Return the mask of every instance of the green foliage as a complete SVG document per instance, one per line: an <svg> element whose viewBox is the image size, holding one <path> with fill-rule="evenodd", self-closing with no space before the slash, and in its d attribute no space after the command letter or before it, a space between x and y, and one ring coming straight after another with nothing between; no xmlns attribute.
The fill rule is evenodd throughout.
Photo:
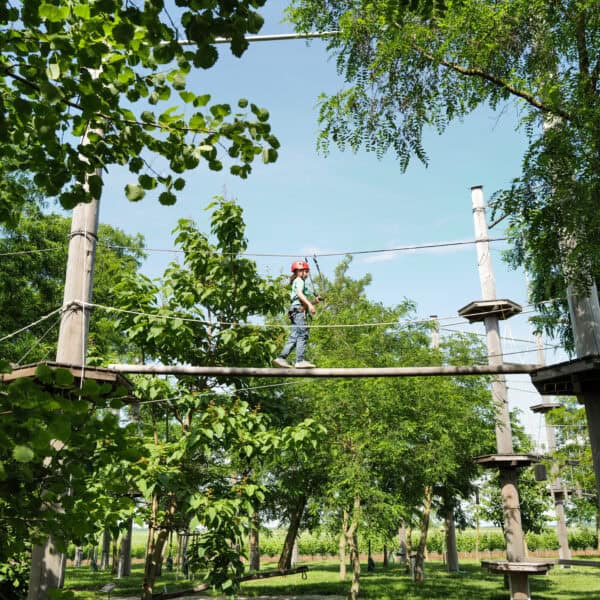
<svg viewBox="0 0 600 600"><path fill-rule="evenodd" d="M62 305L70 224L69 218L44 211L43 201L34 185L21 176L15 179L27 185L27 194L22 211L15 225L0 227L0 253L4 253L0 280L0 337L7 335L51 312ZM94 277L94 301L111 306L115 304L115 285L138 270L144 257L142 235L131 236L114 227L102 224L99 228L99 236ZM32 329L3 342L0 356L14 362L34 362L43 359L49 355L54 358L59 315L55 315ZM98 357L127 352L125 341L115 330L115 320L107 313L93 313L91 317L88 363L98 363Z"/></svg>
<svg viewBox="0 0 600 600"><path fill-rule="evenodd" d="M392 539L402 518L408 519L419 512L425 486L434 486L439 503L470 494L470 480L477 473L471 457L488 451L493 443L494 415L485 379L468 378L388 378L331 381L327 386L314 382L306 382L301 389L286 392L288 398L302 398L300 410L314 416L328 431L327 443L312 454L311 464L290 473L285 486L289 495L315 494L309 509L338 539L344 525L346 535L355 527L359 527L363 552L367 534L373 540ZM348 275L350 259L345 259L336 269L334 279L322 282L327 287L326 302L317 313L315 324L389 323L386 327L376 326L370 328L340 327L313 329L309 352L320 367L399 366L437 364L462 360L462 364L477 360L482 348L471 339L452 338L441 349L431 350L430 324L409 325L401 321L412 318L414 307L410 300L392 308L368 300L366 292L370 276L355 280Z"/></svg>
<svg viewBox="0 0 600 600"><path fill-rule="evenodd" d="M146 190L161 186L160 202L171 205L186 182L182 174L201 165L215 171L223 168L222 149L226 150L232 173L245 179L256 156L265 151L265 162L275 161L278 143L270 128L267 111L252 104L247 112L221 103L210 104L210 94L190 92L187 79L193 69L211 69L218 59L215 37L228 37L230 51L239 58L249 46L244 34L258 32L264 21L257 11L266 0L222 0L198 3L191 0L177 0L177 9L172 15L162 2L131 5L109 0L96 3L34 0L4 6L0 13L0 154L2 159L0 183L0 223L13 218L15 205L20 206L23 184L6 176L18 169L30 175L46 197L57 197L65 209L102 194L102 180L98 173L112 165L126 165L135 178L124 191L130 201L141 200ZM164 159L160 176L151 166L156 157ZM80 137L86 136L86 144L79 144ZM182 46L182 37L192 42Z"/></svg>
<svg viewBox="0 0 600 600"><path fill-rule="evenodd" d="M484 104L496 109L511 101L518 107L522 126L531 140L523 162L522 173L508 190L499 193L493 203L497 216L509 216L509 233L513 246L507 257L511 265L525 267L532 279L531 297L542 315L537 320L538 329L560 334L568 347L572 347L565 307L565 280L581 291L600 275L600 218L597 208L600 197L600 24L596 0L502 0L494 2L463 0L450 2L379 0L293 0L287 14L298 30L339 30L341 34L329 38L329 48L347 85L345 89L320 99L320 133L317 147L326 152L331 143L343 148L363 148L380 156L390 150L397 156L401 169L406 169L413 156L427 163L422 131L429 126L442 133L452 121L460 120ZM564 242L576 244L576 249L566 249Z"/></svg>
<svg viewBox="0 0 600 600"><path fill-rule="evenodd" d="M150 597L157 576L151 561L163 551L167 532L201 529L194 537L188 551L190 568L218 589L230 592L242 567L243 545L253 515L265 500L264 464L271 464L275 455L307 455L324 430L311 419L303 419L289 426L272 426L269 416L242 395L249 382L230 377L203 378L182 376L166 380L153 377L136 378L136 396L144 403L134 416L143 435L149 458L135 484L147 502L137 515L152 527L144 588L145 597ZM268 364L275 350L274 330L254 326L251 321L284 308L285 293L278 281L259 276L255 263L240 255L246 250L245 227L241 208L233 202L217 199L211 206L211 237L199 231L193 221L181 220L176 229L176 242L183 252L183 264L171 263L161 279L153 282L141 275L122 283L117 290L120 306L141 314L125 314L120 317L120 327L132 344L143 348L145 359L171 364L258 366Z"/></svg>
<svg viewBox="0 0 600 600"><path fill-rule="evenodd" d="M576 398L562 397L560 406L547 413L546 418L548 423L554 426L555 430L556 446L551 468L556 470L556 474L566 489L575 492L571 496L566 508L568 522L575 525L584 526L597 518L598 508L595 491L596 487L593 465L591 448L585 408L577 402Z"/></svg>
<svg viewBox="0 0 600 600"><path fill-rule="evenodd" d="M552 503L550 495L547 490L547 481L539 482L535 480L533 468L518 470L517 482L522 526L525 535L529 532L538 533L544 531L546 524L545 513L549 511ZM494 474L484 484L484 497L482 503L482 515L499 527L503 527L504 521L502 502L500 491L500 479L498 474ZM513 451L526 453L531 451L531 442L518 418L519 410L511 411L511 425L513 436Z"/></svg>
<svg viewBox="0 0 600 600"><path fill-rule="evenodd" d="M112 397L122 396L126 390L106 384L80 387L68 370L38 367L35 379L17 379L10 383L1 385L0 402L0 437L3 441L0 450L0 520L4 527L0 550L1 580L23 583L23 556L30 550L31 544L44 542L51 535L58 550L65 550L70 541L80 544L92 539L100 524L116 526L134 507L129 494L145 453L130 427L120 427L118 416L109 410L113 403Z"/></svg>

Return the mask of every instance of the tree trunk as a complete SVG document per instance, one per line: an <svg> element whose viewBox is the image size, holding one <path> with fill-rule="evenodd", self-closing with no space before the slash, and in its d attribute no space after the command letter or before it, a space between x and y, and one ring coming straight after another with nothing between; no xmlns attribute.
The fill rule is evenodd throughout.
<svg viewBox="0 0 600 600"><path fill-rule="evenodd" d="M389 565L388 551L387 544L384 544L383 547L383 567L388 567Z"/></svg>
<svg viewBox="0 0 600 600"><path fill-rule="evenodd" d="M101 570L108 569L110 564L110 553L111 535L109 529L105 528L103 532L102 545L100 567Z"/></svg>
<svg viewBox="0 0 600 600"><path fill-rule="evenodd" d="M348 524L348 511L344 510L343 514L342 529L339 539L339 578L344 581L346 577L346 551L347 543L346 532Z"/></svg>
<svg viewBox="0 0 600 600"><path fill-rule="evenodd" d="M290 517L290 522L280 557L278 563L278 569L283 570L291 568L291 563L294 543L298 534L301 520L306 506L307 500L306 496L300 496L297 500L296 504L293 508Z"/></svg>
<svg viewBox="0 0 600 600"><path fill-rule="evenodd" d="M423 582L425 577L424 572L424 560L431 509L432 499L432 487L428 485L425 489L425 494L422 518L421 520L419 544L417 549L415 561L415 569L414 573L415 581L419 583Z"/></svg>
<svg viewBox="0 0 600 600"><path fill-rule="evenodd" d="M117 578L121 578L129 576L131 573L131 554L132 532L133 519L131 517L127 522L127 528L123 534L121 540L119 550L117 574Z"/></svg>
<svg viewBox="0 0 600 600"><path fill-rule="evenodd" d="M360 517L360 496L355 496L352 517L352 522L348 534L348 541L350 545L350 553L352 568L352 581L350 591L347 597L347 600L358 600L360 585L360 559L358 543L358 525Z"/></svg>
<svg viewBox="0 0 600 600"><path fill-rule="evenodd" d="M408 558L407 535L406 527L404 521L401 521L398 530L399 552L399 558L401 564L406 564Z"/></svg>
<svg viewBox="0 0 600 600"><path fill-rule="evenodd" d="M189 535L182 536L181 563L181 571L185 578L189 578L189 568L188 553L189 539Z"/></svg>
<svg viewBox="0 0 600 600"><path fill-rule="evenodd" d="M597 546L597 550L600 550L600 504L596 504L596 534Z"/></svg>
<svg viewBox="0 0 600 600"><path fill-rule="evenodd" d="M146 561L143 586L143 600L152 600L153 589L156 579L159 575L164 548L168 539L168 531L165 529L159 529L155 540L153 535L150 545L150 551L147 556Z"/></svg>
<svg viewBox="0 0 600 600"><path fill-rule="evenodd" d="M75 550L74 563L74 567L78 568L82 566L83 553L83 549L81 546L77 546Z"/></svg>
<svg viewBox="0 0 600 600"><path fill-rule="evenodd" d="M258 512L255 512L252 517L252 524L249 531L249 571L260 571L260 548L259 539L260 517Z"/></svg>
<svg viewBox="0 0 600 600"><path fill-rule="evenodd" d="M112 542L111 563L111 574L115 576L117 575L118 557L118 550L119 548L118 544L119 538L115 537Z"/></svg>
<svg viewBox="0 0 600 600"><path fill-rule="evenodd" d="M459 561L457 548L456 531L454 517L454 512L451 508L446 515L446 537L447 559L447 566L448 572L459 572Z"/></svg>
<svg viewBox="0 0 600 600"><path fill-rule="evenodd" d="M170 498L170 503L167 510L166 521L162 527L156 528L158 509L158 497L154 495L152 503L152 512L151 521L148 530L148 534L142 600L152 600L153 589L157 577L160 575L164 552L169 536L169 528L164 525L170 522L176 511L176 503L174 498Z"/></svg>

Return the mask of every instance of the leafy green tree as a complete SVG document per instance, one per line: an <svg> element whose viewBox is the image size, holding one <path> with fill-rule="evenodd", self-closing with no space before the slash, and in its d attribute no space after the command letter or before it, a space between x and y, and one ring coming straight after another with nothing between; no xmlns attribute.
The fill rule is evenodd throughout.
<svg viewBox="0 0 600 600"><path fill-rule="evenodd" d="M193 69L210 69L218 60L216 37L228 38L230 51L239 58L249 46L244 34L259 32L264 20L257 11L266 0L176 1L176 7L168 7L160 0L135 5L114 0L90 4L87 0L15 2L0 1L0 223L12 218L27 186L7 175L20 170L30 176L46 197L57 197L65 209L101 196L102 186L101 171L115 165L127 166L133 178L124 191L130 201L139 201L147 191L160 187L159 202L172 205L185 185L184 173L202 164L213 170L223 169L223 149L228 156L231 174L246 178L256 156L262 153L264 162L276 161L278 144L269 127L267 111L241 98L236 108L224 103L212 103L207 92L193 93L186 82ZM157 157L161 159L160 173L151 166ZM78 142L85 135L86 144Z"/></svg>
<svg viewBox="0 0 600 600"><path fill-rule="evenodd" d="M510 100L520 112L520 124L530 136L530 145L524 157L521 177L495 199L496 213L508 215L514 249L510 254L511 264L524 266L532 277L532 298L543 315L538 324L550 331L560 330L568 342L563 321L569 317L563 300L547 306L541 301L564 297L564 280L585 287L600 273L600 218L597 208L600 196L600 22L596 0L507 0L493 1L465 0L438 2L431 0L292 0L289 15L298 29L340 30L340 35L329 38L329 46L348 87L330 96L321 98L319 147L326 151L330 143L356 150L361 147L381 155L390 149L397 155L401 169L406 169L413 156L424 162L428 160L422 137L424 127L431 126L441 133L454 120L463 118L484 104L494 109ZM577 248L566 253L560 241L571 237ZM542 131L544 121L553 125Z"/></svg>
<svg viewBox="0 0 600 600"><path fill-rule="evenodd" d="M566 507L568 521L572 524L584 526L595 520L597 537L600 541L600 512L597 496L594 492L595 486L595 479L585 409L575 398L561 398L561 405L546 414L547 422L555 427L556 448L552 461L559 466L558 474L567 489L571 491L570 501Z"/></svg>
<svg viewBox="0 0 600 600"><path fill-rule="evenodd" d="M520 469L518 473L517 484L519 492L519 502L523 532L539 533L545 529L547 524L546 514L552 507L551 499L547 491L547 482L540 482L536 481L532 468L528 469ZM504 520L501 494L500 493L499 474L494 474L486 483L484 487L484 498L482 504L482 515L493 522L499 527L503 527ZM533 444L519 421L518 410L512 410L511 415L511 425L513 436L513 446L515 453L528 453L533 451Z"/></svg>
<svg viewBox="0 0 600 600"><path fill-rule="evenodd" d="M0 384L0 521L4 530L0 547L0 586L10 598L27 591L23 582L14 590L15 578L32 545L42 543L51 535L59 551L66 551L68 542L92 542L98 529L105 525L115 527L132 510L134 503L130 493L145 454L132 426L122 427L117 414L109 409L121 406L121 401L112 399L123 396L126 390L86 379L81 387L68 370L37 367L35 380L30 378ZM48 509L60 505L60 511ZM3 369L9 371L7 364L3 362Z"/></svg>
<svg viewBox="0 0 600 600"><path fill-rule="evenodd" d="M149 529L143 596L150 599L169 532L205 526L192 548L191 567L206 569L208 582L221 590L230 590L242 568L241 551L253 516L265 498L261 464L273 453L300 452L297 448L312 443L313 434L319 430L310 419L282 429L270 426L268 415L241 398L249 382L229 377L197 377L183 376L167 380L141 378L138 384L139 397L151 404L141 406L142 425L150 455L147 469L137 483L147 502L145 516ZM212 205L211 231L215 241L199 231L191 221L181 220L176 230L176 242L183 251L183 264L172 263L159 281L153 281L141 276L119 286L120 306L140 313L121 316L122 328L132 343L141 346L147 360L159 360L165 364L224 365L267 365L276 350L273 330L255 326L249 322L273 311L282 311L286 298L279 281L260 277L254 262L241 256L247 246L241 208L234 203L220 199Z"/></svg>
<svg viewBox="0 0 600 600"><path fill-rule="evenodd" d="M490 396L484 381L441 378L387 378L379 379L336 380L325 386L309 382L302 391L311 412L328 431L328 446L321 449L327 460L327 476L322 497L324 517L340 532L341 563L345 565L345 549L349 547L353 573L350 596L358 597L360 582L358 533L368 526L376 533L397 527L400 516L417 512L426 496L432 497L437 485L455 493L468 491L463 483L474 471L471 458L489 448L494 419ZM348 274L350 259L345 259L336 269L334 278L327 286L327 301L318 314L318 323L333 327L313 330L312 338L312 356L320 366L375 367L440 364L446 350L431 351L428 324L403 324L402 320L413 316L414 305L408 301L391 308L368 299L366 292L370 275L355 281ZM470 351L456 341L446 349L451 357L459 346L465 355ZM371 327L343 327L357 323L380 323Z"/></svg>
<svg viewBox="0 0 600 600"><path fill-rule="evenodd" d="M50 313L62 305L70 222L68 218L56 213L45 211L41 200L30 184L28 197L17 225L0 227L0 254L4 254L0 274L0 337L6 336ZM137 272L145 255L143 251L144 238L140 235L129 236L117 228L103 224L99 226L99 239L95 272L94 301L111 306L115 304L115 287L124 279ZM33 362L49 357L54 360L58 319L58 314L30 330L3 341L0 357L15 362ZM121 335L116 331L114 318L108 313L91 315L89 363L98 362L98 357L126 353L127 347Z"/></svg>

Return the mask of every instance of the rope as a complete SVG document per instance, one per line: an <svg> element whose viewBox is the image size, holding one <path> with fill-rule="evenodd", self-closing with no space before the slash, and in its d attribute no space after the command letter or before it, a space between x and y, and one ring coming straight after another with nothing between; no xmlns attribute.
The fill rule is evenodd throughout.
<svg viewBox="0 0 600 600"><path fill-rule="evenodd" d="M245 393L259 389L279 387L306 383L305 379L296 381L290 382L283 382L275 384L269 384L240 389L233 392L223 391L218 395L233 396L240 393ZM133 402L131 404L141 405L166 402L180 399L181 395L167 398ZM206 392L194 396L197 398L208 396L215 395L215 392Z"/></svg>
<svg viewBox="0 0 600 600"><path fill-rule="evenodd" d="M7 340L33 327L49 318L55 314L63 310L63 307L61 306L46 315L24 327L17 330L12 333L0 338L0 342Z"/></svg>
<svg viewBox="0 0 600 600"><path fill-rule="evenodd" d="M150 313L128 309L124 309L93 303L74 301L74 303L85 308L98 308L106 311L158 319L176 320L207 325L214 325L242 327L267 328L291 328L293 325L281 324L257 323L248 323L219 321L215 322L204 319L193 318L171 314L162 314ZM382 326L405 326L413 324L419 324L432 322L432 318L423 318L419 319L409 319L397 321L388 321L365 323L339 324L311 324L307 326L312 329L341 329ZM456 323L446 324L446 327L465 324L469 321L465 319ZM455 319L458 317L453 316L438 317L438 321ZM520 314L528 314L536 312L534 309L520 312ZM479 313L473 313L472 316L489 314L485 311ZM556 345L548 347L560 347L560 345ZM535 305L525 305L526 307Z"/></svg>
<svg viewBox="0 0 600 600"><path fill-rule="evenodd" d="M431 242L420 244L404 246L392 248L349 251L340 251L317 253L313 253L313 257L333 257L351 255L356 255L412 251L445 247L450 247L477 244L479 242L487 242L508 241L507 237L497 237L474 240L465 240L453 242L441 242L437 243ZM296 258L302 255L302 252L290 253L273 253L269 252L265 253L252 252L234 253L223 252L218 255L223 256L269 257L278 258ZM144 252L154 252L181 253L185 251L176 249L151 248L111 245L100 242L103 246L119 249L126 249Z"/></svg>
<svg viewBox="0 0 600 600"><path fill-rule="evenodd" d="M21 365L23 360L36 348L41 344L41 343L54 328L61 322L62 314L32 346L28 349L22 357L18 360L17 365Z"/></svg>
<svg viewBox="0 0 600 600"><path fill-rule="evenodd" d="M62 245L57 247L47 248L31 250L27 250L7 252L0 253L0 257L6 257L11 256L31 254L49 252L54 252L59 250L63 250L64 248Z"/></svg>
<svg viewBox="0 0 600 600"><path fill-rule="evenodd" d="M423 244L419 244L382 249L376 249L349 251L339 251L319 253L313 253L313 257L333 257L349 255L356 255L386 253L413 251L447 247L470 245L480 242L489 242L508 241L507 237L498 237L479 240L465 240L453 242L428 242ZM156 248L140 247L105 243L101 240L97 243L107 248L129 250L140 252L171 253L179 254L185 252L180 249ZM272 257L275 258L295 258L303 254L302 252L292 253L274 253L270 252L262 253L254 252L232 253L219 253L220 256ZM58 251L64 249L63 245L55 247L37 249L6 252L0 253L0 257Z"/></svg>

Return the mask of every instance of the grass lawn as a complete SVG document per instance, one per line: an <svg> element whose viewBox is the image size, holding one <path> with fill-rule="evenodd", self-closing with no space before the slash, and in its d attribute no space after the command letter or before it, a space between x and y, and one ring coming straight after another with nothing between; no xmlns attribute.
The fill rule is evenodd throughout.
<svg viewBox="0 0 600 600"><path fill-rule="evenodd" d="M371 600L424 599L505 600L509 598L509 592L503 589L503 576L488 574L476 561L462 560L460 574L448 574L441 562L431 561L426 564L426 581L422 586L416 586L405 572L395 565L385 570L378 565L376 573L367 573L365 563L361 577L361 598ZM301 575L297 575L245 583L240 594L247 597L262 595L345 595L349 587L349 579L343 582L338 579L337 563L332 562L311 562L307 579L303 580ZM597 600L600 596L600 568L586 567L573 567L569 569L554 567L547 575L533 576L530 580L532 598L539 600ZM65 587L74 592L78 599L107 598L95 592L110 580L118 584L112 593L112 597L139 596L143 574L143 565L136 564L131 577L121 580L115 580L107 573L93 573L89 568L67 569ZM160 579L155 591L183 589L190 587L190 582L181 579L177 582L174 574L167 574ZM264 563L263 570L273 568L274 564Z"/></svg>

